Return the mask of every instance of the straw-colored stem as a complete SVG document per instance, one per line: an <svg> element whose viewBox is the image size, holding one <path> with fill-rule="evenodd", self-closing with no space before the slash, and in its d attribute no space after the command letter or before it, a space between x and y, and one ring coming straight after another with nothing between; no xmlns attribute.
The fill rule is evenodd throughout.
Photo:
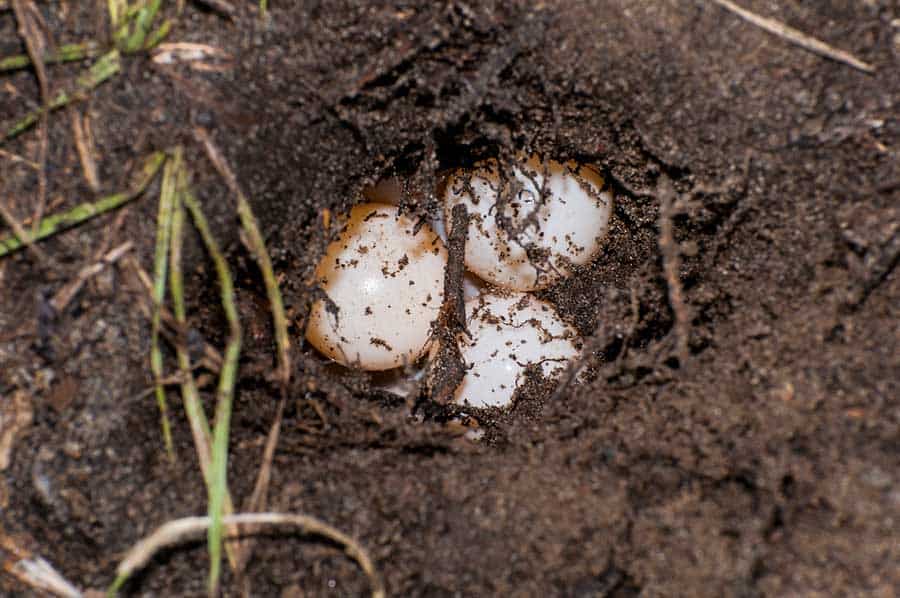
<svg viewBox="0 0 900 598"><path fill-rule="evenodd" d="M343 547L345 554L356 561L370 580L373 598L384 598L386 593L383 581L371 558L365 550L356 540L330 525L312 516L287 513L251 513L232 515L225 518L225 523L231 525L234 530L238 524L281 526L296 527L301 533L319 535ZM205 530L211 523L210 517L189 517L168 522L132 547L117 569L116 578L108 592L108 596L114 596L131 575L145 566L158 551L166 547L179 543ZM235 532L229 532L229 537L234 537Z"/></svg>

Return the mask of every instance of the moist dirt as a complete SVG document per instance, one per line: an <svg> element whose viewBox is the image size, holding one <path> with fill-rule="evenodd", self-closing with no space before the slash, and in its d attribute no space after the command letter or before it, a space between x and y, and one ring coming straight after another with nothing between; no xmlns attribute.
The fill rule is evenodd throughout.
<svg viewBox="0 0 900 598"><path fill-rule="evenodd" d="M634 1L451 2L272 2L270 23L262 25L246 2L230 17L190 1L168 40L208 44L228 53L203 70L190 60L158 65L146 53L124 57L122 71L83 101L49 116L48 214L124 188L142 157L183 143L193 185L234 272L245 340L232 424L229 484L237 505L247 503L279 401L270 315L261 276L242 243L232 196L196 141L194 128L206 128L232 167L260 222L291 320L294 363L268 497L269 509L315 515L354 537L371 554L391 596L893 596L900 587L900 278L896 268L900 253L900 10L895 2L744 1L742 5L847 50L877 67L872 75L815 55L743 22L713 2ZM472 412L462 426L451 408L426 396L411 400L375 387L367 375L329 365L301 340L314 290L312 272L328 241L327 217L352 207L366 185L394 175L406 183L404 209L423 217L441 210L433 192L448 169L524 151L592 163L602 170L616 198L610 235L595 262L542 293L586 339L581 375L560 385L533 378L508 412ZM102 269L58 314L47 307L51 297L112 247L131 240L133 258L151 273L159 182L128 206L40 243L44 258L29 250L0 260L0 389L5 427L14 408L30 412L32 421L17 434L0 481L0 531L46 559L81 589L106 588L124 551L163 522L205 512L206 494L176 385L169 393L177 462L165 458L149 363L150 324L139 307L147 296L125 261ZM262 536L241 580L225 572L226 596L365 596L368 579L339 547L323 539L274 531ZM206 546L201 540L167 549L125 586L127 596L188 596L205 594ZM213 266L192 230L185 249L191 340L221 348L228 335ZM35 158L40 137L33 129L1 147L0 201L21 220L32 214L39 188L36 170L6 154ZM40 6L51 36L58 43L106 37L105 3L60 2ZM32 71L2 75L0 122L10 122L41 103ZM88 116L101 183L96 192L86 183L70 123ZM0 55L23 52L12 10L0 7ZM51 87L63 88L84 66L48 66ZM212 414L216 380L200 370L203 397ZM32 594L7 575L0 582L4 595ZM166 369L175 372L175 357L166 345Z"/></svg>

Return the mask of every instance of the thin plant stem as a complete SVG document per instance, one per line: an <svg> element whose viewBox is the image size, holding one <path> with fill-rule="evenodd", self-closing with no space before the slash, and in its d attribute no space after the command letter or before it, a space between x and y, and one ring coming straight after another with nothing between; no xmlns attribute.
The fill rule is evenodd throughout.
<svg viewBox="0 0 900 598"><path fill-rule="evenodd" d="M224 499L227 493L227 470L229 427L241 342L241 331L238 313L234 297L233 281L228 266L210 229L199 203L191 192L185 187L182 198L214 263L219 280L222 304L229 327L229 336L224 353L217 394L217 403L213 439L211 471L209 487L209 515L211 522L208 533L208 539L211 562L209 582L209 593L214 594L218 591L223 534Z"/></svg>
<svg viewBox="0 0 900 598"><path fill-rule="evenodd" d="M31 240L35 242L46 238L117 208L141 195L156 175L165 160L165 152L155 152L146 159L134 184L130 190L104 197L94 202L86 202L60 214L51 215L42 219L38 230ZM21 249L25 244L19 236L12 234L0 238L0 257Z"/></svg>

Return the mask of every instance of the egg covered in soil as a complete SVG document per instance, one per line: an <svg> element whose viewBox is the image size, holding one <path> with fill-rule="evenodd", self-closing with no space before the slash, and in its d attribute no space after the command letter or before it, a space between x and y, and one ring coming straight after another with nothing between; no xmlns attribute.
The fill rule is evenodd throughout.
<svg viewBox="0 0 900 598"><path fill-rule="evenodd" d="M459 334L461 356L467 367L466 375L455 393L455 402L473 407L504 407L510 404L519 385L524 382L527 368L537 365L545 378L557 378L579 354L581 342L578 333L562 320L551 305L527 293L486 294L466 302L468 336Z"/></svg>
<svg viewBox="0 0 900 598"><path fill-rule="evenodd" d="M369 370L386 370L414 362L423 352L429 337L432 322L436 319L443 300L443 282L447 253L442 240L427 223L422 224L400 213L398 207L382 203L364 203L354 207L338 236L328 247L315 272L315 278L324 296L316 300L311 309L306 337L315 348L328 357L344 365Z"/></svg>
<svg viewBox="0 0 900 598"><path fill-rule="evenodd" d="M445 217L448 223L453 206L463 202L468 209L470 220L465 259L467 267L481 278L498 286L517 291L532 291L542 289L571 273L571 265L585 265L597 254L607 230L612 206L612 194L604 189L604 179L593 167L572 162L562 163L533 156L525 162L514 166L507 172L501 172L498 160L490 159L471 169L458 170L449 177L444 187Z"/></svg>

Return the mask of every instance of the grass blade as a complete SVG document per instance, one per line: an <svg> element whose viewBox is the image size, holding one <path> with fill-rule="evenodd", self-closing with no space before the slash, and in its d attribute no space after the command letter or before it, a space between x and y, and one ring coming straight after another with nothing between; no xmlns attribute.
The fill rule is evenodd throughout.
<svg viewBox="0 0 900 598"><path fill-rule="evenodd" d="M116 46L119 48L127 36L127 23L126 14L128 9L127 0L108 0L108 11L110 23L111 36Z"/></svg>
<svg viewBox="0 0 900 598"><path fill-rule="evenodd" d="M140 7L135 18L132 31L124 43L124 50L128 53L135 52L143 48L146 37L159 10L161 5L161 0L150 0Z"/></svg>
<svg viewBox="0 0 900 598"><path fill-rule="evenodd" d="M44 62L47 64L55 64L67 62L77 61L97 56L100 52L101 46L95 42L91 41L62 45L55 51L48 52L44 56ZM23 54L0 59L0 72L20 69L28 67L31 63L30 57L26 54Z"/></svg>
<svg viewBox="0 0 900 598"><path fill-rule="evenodd" d="M168 35L173 25L172 20L168 19L162 23L159 28L149 35L143 45L143 50L149 50L160 44Z"/></svg>
<svg viewBox="0 0 900 598"><path fill-rule="evenodd" d="M228 165L205 130L199 127L195 132L196 137L201 141L209 158L237 199L237 212L251 250L263 276L265 288L271 305L279 365L279 376L283 390L287 385L291 372L290 357L290 339L288 332L287 320L277 279L259 227L249 202L238 184L233 172Z"/></svg>
<svg viewBox="0 0 900 598"><path fill-rule="evenodd" d="M175 458L165 391L162 381L163 373L162 353L159 344L161 321L161 311L165 298L168 252L170 241L172 218L175 201L177 170L180 166L181 160L180 152L176 152L174 157L166 161L163 171L163 177L159 200L159 211L157 221L157 234L154 264L153 311L151 325L151 347L150 351L151 369L154 379L154 388L161 419L161 425L165 448L171 463Z"/></svg>
<svg viewBox="0 0 900 598"><path fill-rule="evenodd" d="M89 202L81 204L64 213L49 216L42 219L39 229L33 237L34 242L40 240L77 225L97 216L108 212L140 196L156 175L165 160L165 154L157 151L146 160L136 181L130 190L108 196L94 202ZM25 245L15 234L0 237L0 258L21 248Z"/></svg>
<svg viewBox="0 0 900 598"><path fill-rule="evenodd" d="M227 399L228 417L216 421L220 452L223 435L225 442L225 457L220 453L215 463L216 471L213 466L214 440L198 392L185 342L178 342L175 347L182 381L182 395L201 469L210 497L208 508L212 510L214 497L217 502L215 508L226 515L234 513L233 502L223 481L227 460L227 427L230 423L231 394L236 376L237 357L240 349L239 325L236 345L233 336L229 340L230 355L226 353L220 372L220 390L230 389ZM181 162L181 148L176 148L174 155L179 159L178 174L178 189L173 207L171 229L169 259L169 274L174 316L179 329L184 331L188 328L184 293L183 275L181 267L184 219L184 202L191 206L195 203L192 195L187 188L187 174ZM217 269L225 267L226 281L222 285L231 298L232 314L236 317L233 300L233 289L229 272L216 244L207 246L216 264ZM212 563L219 563L222 545L220 527L218 544L209 543ZM234 566L238 563L234 548L229 546L226 550L230 565ZM202 219L201 225L212 240L206 221ZM237 530L230 529L230 534L236 534ZM226 365L230 358L231 366Z"/></svg>
<svg viewBox="0 0 900 598"><path fill-rule="evenodd" d="M118 50L112 50L102 56L81 76L77 80L75 89L70 92L63 91L56 95L48 104L46 108L42 107L33 111L21 119L8 129L4 136L5 140L11 139L35 124L45 111L54 111L76 100L84 98L89 92L117 73L120 69L120 58Z"/></svg>
<svg viewBox="0 0 900 598"><path fill-rule="evenodd" d="M223 538L224 499L227 493L227 465L230 418L241 343L241 330L234 298L233 281L227 264L211 232L207 221L198 202L191 192L186 190L182 196L207 249L214 262L219 280L222 304L229 327L229 337L224 354L217 395L216 419L213 434L212 459L209 489L209 515L211 523L208 532L208 539L211 563L209 582L209 590L212 595L217 592L220 574L221 553Z"/></svg>

